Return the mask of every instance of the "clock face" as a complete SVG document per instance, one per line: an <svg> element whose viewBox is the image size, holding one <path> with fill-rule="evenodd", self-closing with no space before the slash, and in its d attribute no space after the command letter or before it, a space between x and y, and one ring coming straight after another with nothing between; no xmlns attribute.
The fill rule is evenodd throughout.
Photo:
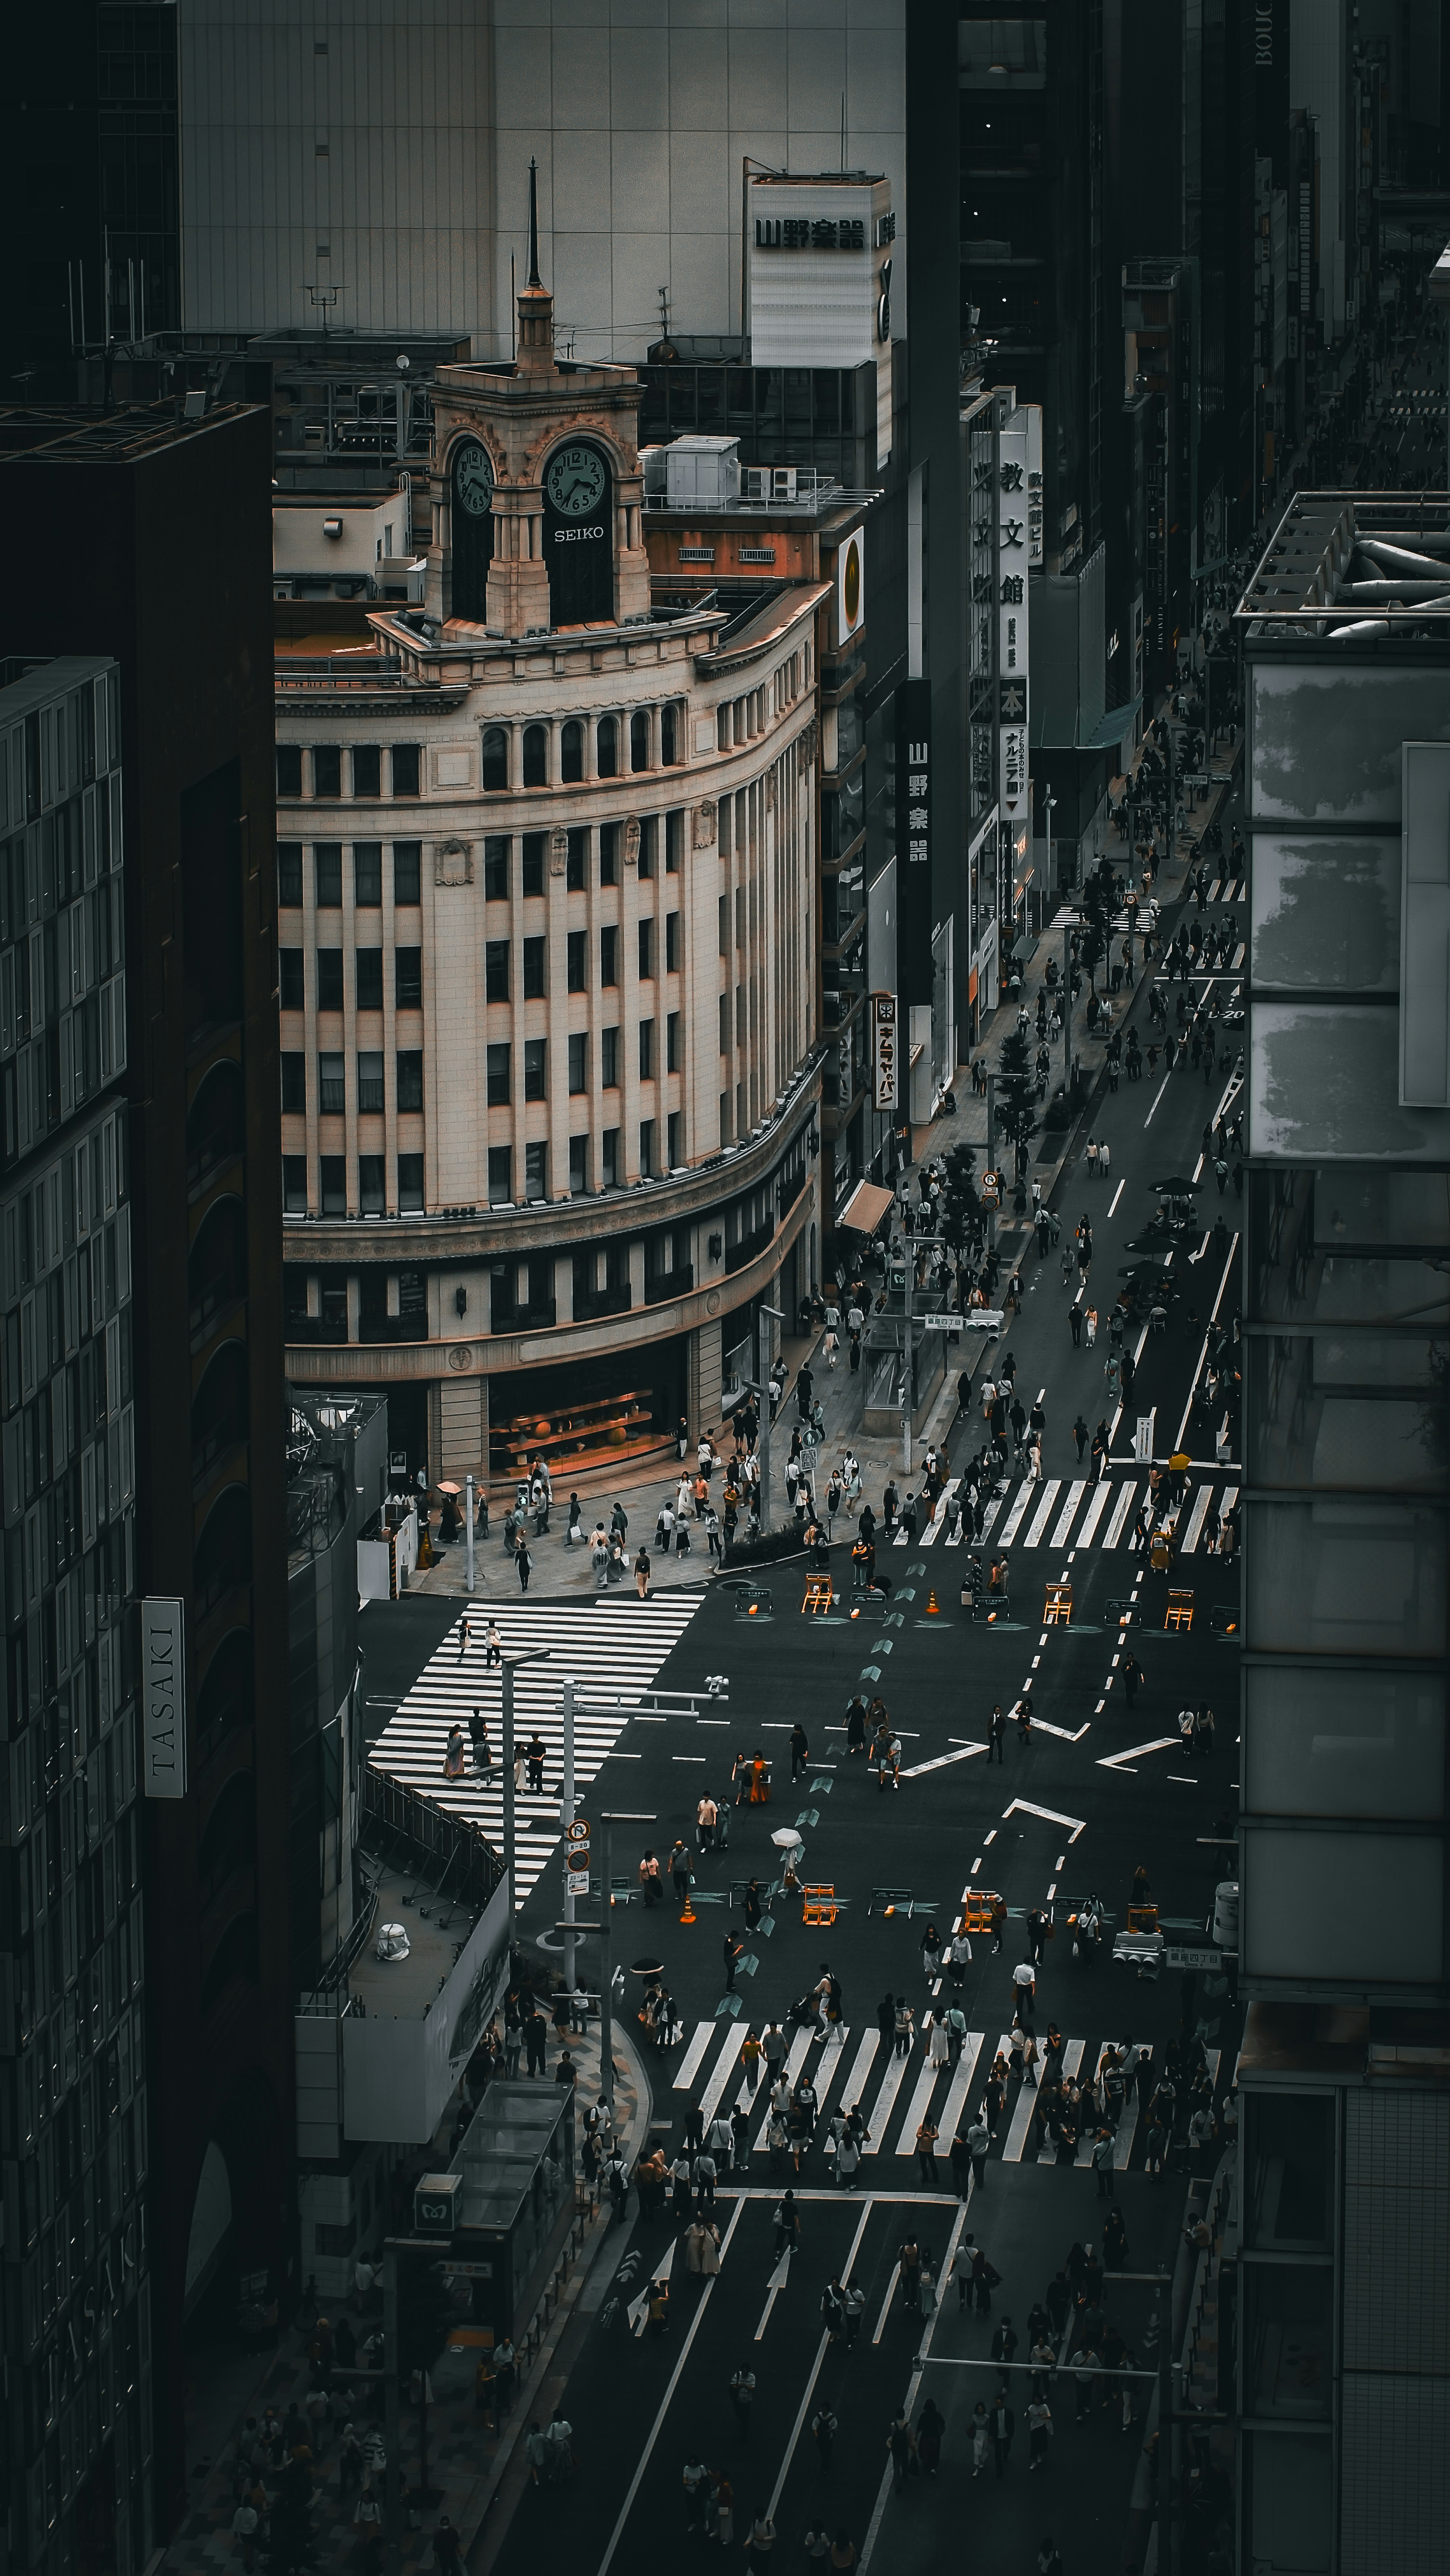
<svg viewBox="0 0 1450 2576"><path fill-rule="evenodd" d="M489 514L494 486L493 470L486 450L478 440L464 442L455 460L454 473L455 490L460 504L472 517L479 518Z"/></svg>
<svg viewBox="0 0 1450 2576"><path fill-rule="evenodd" d="M550 502L560 515L580 519L587 517L595 510L605 490L606 470L603 460L592 447L574 444L560 449L551 460L546 477L546 488Z"/></svg>

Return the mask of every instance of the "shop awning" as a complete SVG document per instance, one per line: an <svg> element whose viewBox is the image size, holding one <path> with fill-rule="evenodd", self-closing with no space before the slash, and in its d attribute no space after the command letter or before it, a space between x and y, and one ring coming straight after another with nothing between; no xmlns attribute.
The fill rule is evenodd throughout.
<svg viewBox="0 0 1450 2576"><path fill-rule="evenodd" d="M837 1220L838 1227L872 1234L893 1204L893 1192L863 1180L857 1183Z"/></svg>

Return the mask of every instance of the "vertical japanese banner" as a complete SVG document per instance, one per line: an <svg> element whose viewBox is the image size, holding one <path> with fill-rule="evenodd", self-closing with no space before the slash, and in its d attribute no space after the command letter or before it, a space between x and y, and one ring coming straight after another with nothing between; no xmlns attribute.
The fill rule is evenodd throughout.
<svg viewBox="0 0 1450 2576"><path fill-rule="evenodd" d="M895 1111L899 1101L898 1076L898 1008L896 994L878 992L871 996L873 1106L878 1111Z"/></svg>
<svg viewBox="0 0 1450 2576"><path fill-rule="evenodd" d="M999 796L1004 822L1026 811L1028 766L1028 566L1032 558L1032 519L1028 477L1030 466L1029 407L1018 405L999 437L998 482L998 554ZM1036 526L1040 549L1041 511L1039 480Z"/></svg>
<svg viewBox="0 0 1450 2576"><path fill-rule="evenodd" d="M907 1006L931 1004L933 989L932 942L933 918L931 851L931 685L922 678L899 682L895 695L896 753L898 938L898 979L900 998Z"/></svg>

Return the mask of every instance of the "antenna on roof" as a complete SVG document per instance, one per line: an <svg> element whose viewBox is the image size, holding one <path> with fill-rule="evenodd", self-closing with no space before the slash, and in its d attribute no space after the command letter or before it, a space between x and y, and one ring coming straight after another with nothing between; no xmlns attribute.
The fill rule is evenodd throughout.
<svg viewBox="0 0 1450 2576"><path fill-rule="evenodd" d="M841 138L840 145L841 159L840 163L841 173L844 177L846 166L846 94L844 89L841 94Z"/></svg>
<svg viewBox="0 0 1450 2576"><path fill-rule="evenodd" d="M539 273L538 252L537 188L536 183L537 164L535 158L531 156L529 168L529 271L527 285L536 288L542 283Z"/></svg>

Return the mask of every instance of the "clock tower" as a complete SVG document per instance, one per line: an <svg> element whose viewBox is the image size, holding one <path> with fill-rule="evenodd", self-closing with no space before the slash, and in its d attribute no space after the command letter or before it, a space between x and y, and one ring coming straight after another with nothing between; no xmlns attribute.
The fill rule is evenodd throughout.
<svg viewBox="0 0 1450 2576"><path fill-rule="evenodd" d="M649 574L642 527L642 483L637 450L639 379L631 367L575 365L555 358L552 296L539 277L535 166L530 164L529 277L518 297L518 355L512 363L441 367L435 382L434 544L430 550L430 597L447 617L482 626L500 638L637 622L649 616Z"/></svg>

